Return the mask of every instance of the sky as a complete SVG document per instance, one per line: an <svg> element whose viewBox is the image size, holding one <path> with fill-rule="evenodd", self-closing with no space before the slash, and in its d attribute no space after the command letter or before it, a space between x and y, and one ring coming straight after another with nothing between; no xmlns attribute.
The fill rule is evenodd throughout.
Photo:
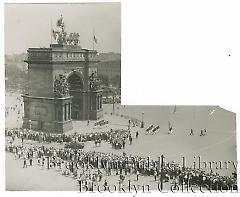
<svg viewBox="0 0 240 197"><path fill-rule="evenodd" d="M99 52L112 52L121 53L121 7L120 3L98 3L72 4L5 4L5 54L13 54L26 52L29 47L49 47L51 40L51 28L57 30L56 22L62 14L67 33L76 32L80 33L80 42L82 47L85 48L92 49L93 47L93 31L97 39L97 43L94 47Z"/></svg>

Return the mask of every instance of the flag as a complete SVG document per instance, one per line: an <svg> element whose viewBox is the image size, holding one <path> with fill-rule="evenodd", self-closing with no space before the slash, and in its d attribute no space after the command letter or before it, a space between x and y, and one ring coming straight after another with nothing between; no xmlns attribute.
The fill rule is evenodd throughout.
<svg viewBox="0 0 240 197"><path fill-rule="evenodd" d="M63 23L63 19L61 14L60 20L59 18L57 21L56 26L60 27L60 25L61 27Z"/></svg>
<svg viewBox="0 0 240 197"><path fill-rule="evenodd" d="M52 28L52 36L55 40L56 39L56 35L54 30Z"/></svg>
<svg viewBox="0 0 240 197"><path fill-rule="evenodd" d="M93 36L93 40L97 45L97 39L95 35Z"/></svg>

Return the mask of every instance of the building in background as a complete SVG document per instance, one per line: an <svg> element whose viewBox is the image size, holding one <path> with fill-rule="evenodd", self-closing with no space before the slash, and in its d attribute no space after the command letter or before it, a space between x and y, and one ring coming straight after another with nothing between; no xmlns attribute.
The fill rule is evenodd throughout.
<svg viewBox="0 0 240 197"><path fill-rule="evenodd" d="M119 60L112 60L114 61L110 61L102 62L97 64L97 71L98 75L103 75L108 77L109 79L110 80L116 77L121 75L121 61Z"/></svg>

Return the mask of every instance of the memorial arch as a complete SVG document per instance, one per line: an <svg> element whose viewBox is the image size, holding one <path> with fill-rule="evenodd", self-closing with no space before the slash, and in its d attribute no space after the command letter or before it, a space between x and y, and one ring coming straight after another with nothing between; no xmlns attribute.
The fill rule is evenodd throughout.
<svg viewBox="0 0 240 197"><path fill-rule="evenodd" d="M79 35L76 33L70 35L75 35L75 40L66 39L67 34L65 31L63 26L60 32L56 31L57 37L56 42L58 43L50 44L50 48L29 48L27 52L27 58L25 61L28 65L28 91L23 95L24 107L23 128L29 128L46 132L51 132L62 133L73 129L72 120L97 120L103 116L102 107L102 91L99 85L97 87L97 76L89 75L89 66L99 62L97 59L97 50L83 49L79 44Z"/></svg>

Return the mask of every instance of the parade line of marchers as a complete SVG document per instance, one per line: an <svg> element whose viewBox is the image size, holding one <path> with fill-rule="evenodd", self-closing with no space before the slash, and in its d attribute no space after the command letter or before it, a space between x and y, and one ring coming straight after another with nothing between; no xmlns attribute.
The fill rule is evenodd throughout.
<svg viewBox="0 0 240 197"><path fill-rule="evenodd" d="M149 156L143 160L138 162L136 161L136 157L130 156L131 157L125 156L125 165L129 165L130 164L134 166L139 169L144 170L154 168L161 168L161 163L163 163L163 167L167 167L170 170L174 170L177 164L177 166L183 169L188 168L186 162L186 157L182 157L182 166L174 161L170 161L166 162L164 156L158 157L158 161L151 160ZM218 170L229 169L229 167L233 167L236 171L239 161L229 161L231 160L223 161L202 161L202 157L200 156L193 156L194 160L192 163L191 168L195 170L207 170L207 169L211 170L215 169ZM96 169L101 169L99 168L107 169L110 167L117 169L121 169L121 165L118 161L114 161L108 164L101 162L101 158L97 155L94 159L96 165L93 166L90 161L92 160L92 156L87 156L86 159L86 164L89 168ZM77 163L74 164L77 169L82 167ZM68 165L64 166L68 169L70 169L70 165ZM50 165L50 161L48 159L47 161L47 165Z"/></svg>
<svg viewBox="0 0 240 197"><path fill-rule="evenodd" d="M196 184L191 185L182 183L183 184L171 184L170 183L169 188L161 189L161 185L159 182L157 185L157 189L155 186L153 190L152 189L150 184L138 185L140 184L132 184L131 180L127 180L127 184L122 184L120 180L119 179L118 183L109 185L105 182L105 183L101 185L98 183L85 184L81 181L79 179L78 183L80 193L87 193L85 192L94 193L102 193L106 192L113 193L126 193L133 194L134 197L139 193L151 193L151 191L155 191L162 193L199 193L197 192L206 193L224 193L228 192L233 193L238 193L238 189L234 188L236 186L220 185L222 186L210 185L200 185L200 186Z"/></svg>
<svg viewBox="0 0 240 197"><path fill-rule="evenodd" d="M178 184L186 184L190 186L197 185L203 187L205 186L212 187L216 190L224 189L226 191L233 189L238 191L237 182L237 175L235 170L231 176L221 176L218 174L213 173L213 169L209 174L202 170L194 169L187 167L181 167L177 164L173 164L171 165L164 160L164 156L161 156L160 162L148 159L149 167L141 168L142 164L147 164L146 158L139 157L129 157L125 154L122 156L118 156L113 154L109 154L92 151L74 150L67 148L56 149L52 147L38 146L31 145L30 147L27 147L22 144L17 146L10 143L8 146L6 143L6 151L14 153L16 159L23 159L23 168L27 168L27 159L32 167L33 163L33 158L37 158L38 162L38 165L44 167L47 163L47 169L58 168L61 170L63 175L71 175L75 178L79 184L87 186L86 189L91 188L92 183L100 184L104 174L108 176L114 173L119 176L122 184L127 175L136 175L136 181L138 181L140 176L153 176L156 183L160 178L160 189L163 190L163 183L170 182L172 179L174 187L178 188ZM88 177L84 177L85 173L89 168L97 169L97 172L92 175L89 174ZM109 184L105 179L104 183L105 187ZM79 171L81 168L84 172ZM65 170L63 166L66 166ZM132 158L132 160L128 159Z"/></svg>

